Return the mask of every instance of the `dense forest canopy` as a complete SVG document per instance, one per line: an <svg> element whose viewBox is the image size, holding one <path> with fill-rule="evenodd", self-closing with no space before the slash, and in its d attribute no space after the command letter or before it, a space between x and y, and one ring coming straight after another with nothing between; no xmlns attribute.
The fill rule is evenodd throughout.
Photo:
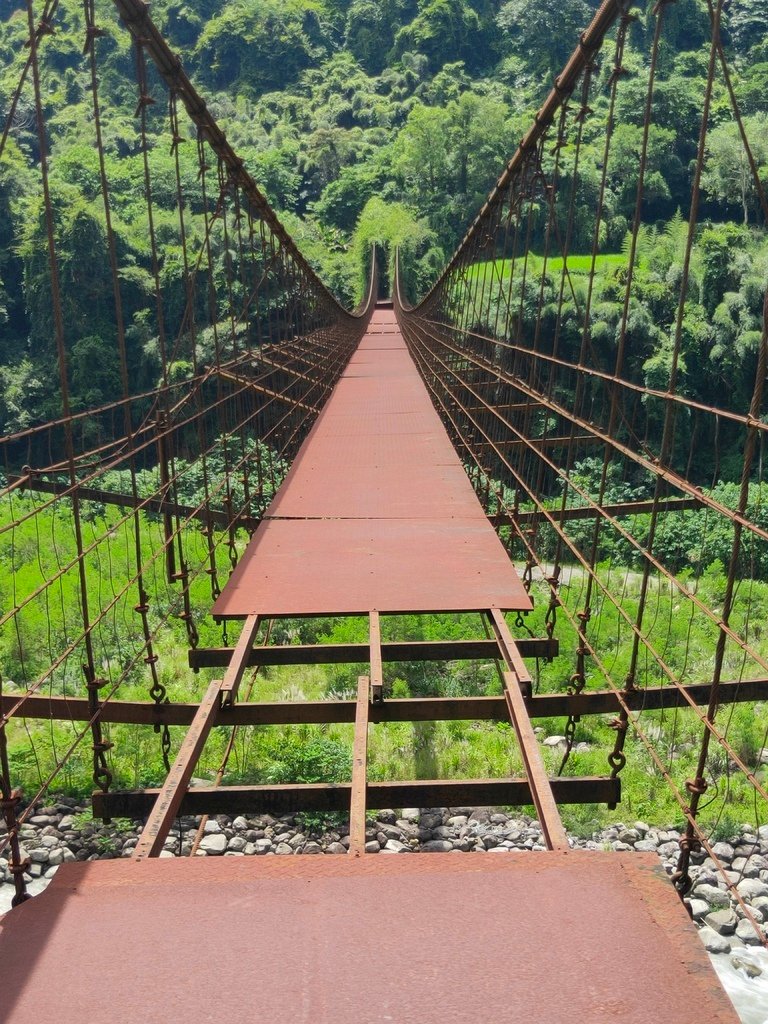
<svg viewBox="0 0 768 1024"><path fill-rule="evenodd" d="M488 192L596 6L595 0L159 0L151 11L235 147L302 249L334 292L348 304L360 295L370 242L401 248L413 297L432 281ZM51 187L57 217L73 407L85 410L120 393L97 161L91 138L92 113L82 58L83 22L79 7L63 5L56 34L43 40L46 114L51 146ZM768 259L757 203L723 87L716 86L704 184L705 203L696 251L697 305L687 318L694 389L706 393L728 381L751 380ZM674 305L681 221L685 221L707 58L707 0L680 0L668 8L646 175L645 232L639 273L636 330L652 387L666 379L665 324ZM0 169L0 428L11 432L56 415L50 293L37 163L39 156L31 99L21 100ZM100 41L100 91L111 112L104 126L134 382L150 389L158 380L157 347L152 328L142 169L136 118L133 57L126 32ZM620 253L626 237L635 199L631 173L639 151L649 23L640 4L623 62L628 78L620 92L600 245L603 253ZM768 0L745 0L727 5L724 34L737 93L760 170L768 176ZM173 157L167 150L165 110L154 109L149 127L163 287L184 296L178 244L171 230L174 200ZM27 30L25 11L6 1L0 8L0 108L9 106ZM599 181L604 117L587 121L579 185L585 216L581 234L577 212L574 251L589 251L589 218ZM616 304L611 281L621 271L607 261L597 336L612 332ZM185 190L193 205L200 190L193 144L180 149ZM114 26L117 15L102 1L98 18ZM606 90L597 87L593 106L606 103ZM609 74L608 56L599 75Z"/></svg>

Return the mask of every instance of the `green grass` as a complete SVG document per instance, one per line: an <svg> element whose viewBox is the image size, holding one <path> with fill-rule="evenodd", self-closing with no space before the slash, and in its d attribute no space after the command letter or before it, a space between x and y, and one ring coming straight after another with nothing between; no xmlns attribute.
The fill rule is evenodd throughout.
<svg viewBox="0 0 768 1024"><path fill-rule="evenodd" d="M376 724L370 728L370 774L373 779L463 778L520 775L524 769L511 728L492 721ZM349 778L353 726L338 725L240 728L224 781L229 783ZM75 582L67 576L45 602L32 601L17 630L0 633L4 693L21 691L71 634L79 613ZM687 681L705 681L710 674L716 627L699 612L692 614L675 590L652 583L646 619L652 643L672 669ZM622 802L614 813L601 808L565 808L565 821L577 831L592 830L609 821L643 819L661 826L682 820L675 800L644 745L629 735ZM447 662L385 664L385 694L402 697L498 694L501 686L492 663ZM77 737L83 723L13 720L8 726L12 780L32 794ZM243 683L243 695L253 682L253 700L354 699L357 677L367 665L268 668ZM98 662L113 679L125 676L115 695L124 700L148 700L148 674L143 662L124 670L140 640L132 595L119 605L98 637ZM171 613L156 647L161 680L171 701L199 700L215 670L193 674L187 666L187 636L160 574L152 614ZM639 721L681 793L693 774L702 728L691 709L643 713ZM108 756L116 787L130 788L158 784L164 776L159 736L146 726L104 725L105 738L115 744ZM44 512L37 523L16 530L13 555L17 586L36 587L51 560L63 561L69 552L68 525ZM729 765L729 759L714 743L704 818L712 829L723 831L728 822L754 821L757 813L752 787ZM614 606L597 592L589 634L612 678L621 684L629 666L632 633ZM481 623L477 615L384 617L383 639L438 640L482 637ZM757 704L722 708L718 721L741 757L754 766L768 733L768 706ZM367 620L353 617L276 623L271 642L366 642ZM615 734L605 716L591 716L578 722L576 740L589 746L572 755L566 770L570 775L605 775ZM127 524L110 539L112 583L99 574L107 555L89 567L92 611L101 607L129 576L131 529ZM768 583L743 581L731 621L768 657L768 637L760 629L768 603ZM533 666L539 692L563 692L573 671L576 635L561 610L557 627L561 653L552 663ZM52 790L81 795L92 789L90 739L87 735L57 776ZM634 571L607 562L599 576L632 616L636 610L641 576ZM221 631L204 612L211 606L209 579L203 574L192 587L202 645L220 645ZM78 655L50 678L42 693L86 695ZM216 727L195 772L203 780L214 778L230 735L227 727ZM564 568L561 596L572 613L584 605L584 577L577 569ZM722 597L722 568L716 564L698 580L698 596L712 608ZM542 585L534 584L535 608L525 619L534 635L544 635L547 600ZM744 652L729 642L725 654L724 678L739 678ZM187 542L191 567L204 564L206 550L202 534L191 530ZM159 537L159 525L146 521L143 540L148 557ZM535 721L545 735L564 734L563 719ZM588 688L607 687L596 666L588 662ZM647 685L659 685L659 674L647 659L641 667ZM544 759L551 774L558 770L560 753L544 748ZM173 756L185 730L172 728ZM8 565L0 586L10 590ZM48 546L38 555L38 534Z"/></svg>
<svg viewBox="0 0 768 1024"><path fill-rule="evenodd" d="M570 274L584 276L591 272L592 262L592 254L570 254L567 258L550 256L546 262L547 273L553 277L560 277L565 263ZM501 275L502 281L508 281L513 264L512 260L499 260L475 263L467 272L470 280L481 278L488 273L490 281L491 268L495 268L496 275ZM603 274L609 270L626 266L628 258L620 252L609 254L598 254L595 259L595 274ZM544 257L531 254L528 258L527 275L529 280L537 279L544 268ZM515 275L522 277L524 263L523 259L517 259L516 264Z"/></svg>

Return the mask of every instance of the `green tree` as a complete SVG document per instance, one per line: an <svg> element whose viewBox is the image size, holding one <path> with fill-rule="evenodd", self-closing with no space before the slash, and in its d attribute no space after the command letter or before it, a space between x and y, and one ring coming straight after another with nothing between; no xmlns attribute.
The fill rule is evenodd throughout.
<svg viewBox="0 0 768 1024"><path fill-rule="evenodd" d="M399 251L402 277L409 296L415 298L429 284L442 263L444 256L437 244L437 237L424 220L418 220L414 212L402 203L387 203L377 197L372 197L367 203L360 216L353 239L353 247L360 270L361 290L367 277L368 259L373 246L377 247L380 262L379 267L384 279L382 290L386 293L386 284L392 285L396 255Z"/></svg>
<svg viewBox="0 0 768 1024"><path fill-rule="evenodd" d="M104 339L90 334L80 339L73 345L69 362L72 404L73 410L94 408L117 398L122 394L122 388L119 361L114 338Z"/></svg>
<svg viewBox="0 0 768 1024"><path fill-rule="evenodd" d="M435 70L448 61L462 60L477 68L479 55L483 52L482 22L480 16L466 0L419 0L419 10L417 16L397 33L395 43L396 54L402 54L411 50L424 54L429 59L431 69Z"/></svg>
<svg viewBox="0 0 768 1024"><path fill-rule="evenodd" d="M257 95L271 89L281 89L296 79L300 72L328 50L327 29L322 20L322 5L314 0L234 0L206 24L194 52L199 76L204 83L217 89L231 87L244 94Z"/></svg>
<svg viewBox="0 0 768 1024"><path fill-rule="evenodd" d="M411 0L353 0L347 14L345 32L345 46L369 73L378 74L382 72L387 64L388 55L394 45L396 33L399 27L416 13L416 3Z"/></svg>
<svg viewBox="0 0 768 1024"><path fill-rule="evenodd" d="M428 197L447 191L450 178L450 144L451 118L449 112L443 109L416 104L412 108L407 120L396 141L393 165L395 172L403 181L407 191L421 197Z"/></svg>
<svg viewBox="0 0 768 1024"><path fill-rule="evenodd" d="M591 21L593 10L597 5L593 0L507 0L501 5L495 21L501 34L501 47L505 53L510 53L520 58L528 72L551 79L560 72L577 44L579 35Z"/></svg>
<svg viewBox="0 0 768 1024"><path fill-rule="evenodd" d="M707 144L706 163L702 177L702 186L707 194L727 207L740 204L744 225L748 224L750 213L754 213L759 205L757 188L748 157L742 142L738 126L733 123L727 123L715 128L709 133ZM768 114L761 113L744 118L744 126L763 187L768 189Z"/></svg>

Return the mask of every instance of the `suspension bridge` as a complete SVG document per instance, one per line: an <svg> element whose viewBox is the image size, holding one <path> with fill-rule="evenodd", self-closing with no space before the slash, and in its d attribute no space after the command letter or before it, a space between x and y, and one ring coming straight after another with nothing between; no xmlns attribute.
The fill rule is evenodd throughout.
<svg viewBox="0 0 768 1024"><path fill-rule="evenodd" d="M389 299L373 257L366 299L351 313L337 304L285 230L140 0L114 0L115 10L84 3L82 74L89 98L112 316L122 398L92 409L73 406L68 359L79 326L69 321L48 103L46 45L67 3L27 3L28 33L0 147L13 140L20 109L34 111L33 170L39 181L59 390L57 416L3 437L2 523L11 601L0 613L0 630L16 667L0 689L0 784L5 825L0 848L15 882L15 907L0 924L0 995L4 1020L112 1020L117 1006L156 1022L176 1014L199 1020L214 992L217 1016L283 1007L301 1020L466 1020L467 1008L436 999L448 989L473 993L483 1017L509 1019L511 1005L547 1021L641 1021L669 1014L682 1021L735 1021L680 898L690 892L692 868L708 857L763 945L767 939L699 814L711 799L727 803L728 787L714 778L717 759L754 791L756 826L765 820L765 780L731 732L730 707L768 698L768 663L759 648L759 624L737 611L737 596L768 533L749 488L761 481L767 341L765 310L746 407L739 388L698 396L682 381L712 95L729 105L764 218L768 206L742 118L721 33L722 0L709 0L706 24L708 67L663 383L650 387L633 324L657 79L670 3L661 0L650 15L635 177L635 212L615 296L618 312L612 345L600 335L596 272L633 6L603 1L464 239L426 296L413 306L395 266ZM380 807L535 806L547 849L521 857L376 857L366 852L366 812ZM137 309L114 222L119 185L109 179L104 140L113 111L100 92L99 68L113 35L132 46L134 78L123 97L134 124L147 228L143 299L162 368L157 387L137 388L132 369L130 317ZM23 825L85 750L92 763L94 816L140 818L146 823L129 859L64 864L43 896L27 898ZM559 806L620 803L628 736L674 795L683 829L678 864L671 884L653 855L570 850ZM505 721L519 775L476 779L370 779L369 731L389 722ZM340 812L350 820L346 858L159 858L179 815ZM352 773L348 782L231 784L226 773L234 735L246 727L348 723L352 730ZM659 551L658 537L677 518L696 511L725 531L730 546L722 593L711 601ZM497 695L393 697L385 671L392 663L495 663L501 687ZM345 665L361 666L355 699L260 701L258 671L269 666ZM8 745L14 729L47 720L70 729L34 793L17 789ZM160 785L131 787L114 775L112 728L120 724L157 734L166 770ZM579 165L586 137L603 140L602 177L593 191L591 273L579 280L569 266L580 194ZM699 678L659 640L654 594L672 593L679 620L706 624L712 643ZM273 643L276 623L363 616L366 643ZM198 702L173 702L163 667L165 639L176 621L185 629L190 672L203 673ZM725 437L742 452L737 498L730 508L705 488L694 452L711 451L715 474ZM609 715L615 738L601 775L578 775L574 746L581 720ZM690 716L701 736L696 772L688 777L653 725L658 710ZM476 638L403 639L393 628L402 616L474 615ZM563 718L566 749L557 775L549 771L533 726L537 718ZM226 729L231 742L212 783L193 779L213 728ZM55 536L23 574L19 540L26 526L53 522ZM26 641L30 621L61 606L65 626L41 651ZM607 539L620 541L631 558L636 585L598 565ZM646 480L646 496L620 502L608 494L611 474ZM540 691L535 666L559 657L569 666L560 689ZM156 181L151 139L161 132L173 159L173 182ZM179 249L175 282L160 256L159 232L173 231ZM597 459L598 488L586 486L578 468L582 458ZM546 608L538 635L526 626L535 603ZM621 642L630 653L619 675L612 653ZM566 600L561 583L567 565L577 600ZM614 637L601 636L600 617L610 613Z"/></svg>

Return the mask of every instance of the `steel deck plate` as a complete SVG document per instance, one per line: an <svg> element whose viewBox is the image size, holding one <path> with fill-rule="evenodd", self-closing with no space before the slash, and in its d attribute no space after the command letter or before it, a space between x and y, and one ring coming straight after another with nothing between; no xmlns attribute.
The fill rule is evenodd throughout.
<svg viewBox="0 0 768 1024"><path fill-rule="evenodd" d="M237 567L213 607L213 615L237 619L249 614L278 615L450 610L527 609L531 604L500 541L489 523L430 399L390 310L376 310L374 327L363 339L308 436Z"/></svg>
<svg viewBox="0 0 768 1024"><path fill-rule="evenodd" d="M297 1024L462 1024L490 1021L553 1024L641 1024L668 1020L680 1024L737 1024L737 1018L678 899L653 855L573 851L569 853L290 857L121 861L63 864L48 890L0 920L1 1008L4 1023L109 1024L123 1018L154 1024L176 1021L249 1021L281 1016Z"/></svg>
<svg viewBox="0 0 768 1024"><path fill-rule="evenodd" d="M341 614L363 614L371 610L386 612L472 611L493 608L510 609L530 607L526 592L494 531L466 518L429 520L412 517L404 519L344 519L274 520L261 523L213 609L213 614L227 619L257 613L270 616Z"/></svg>
<svg viewBox="0 0 768 1024"><path fill-rule="evenodd" d="M357 453L352 445L352 450L344 453L347 467L342 486L329 488L325 466L321 461L304 465L295 485L277 496L267 511L267 517L294 518L349 518L349 493L355 493L355 510L357 518L368 519L414 518L435 520L436 509L428 496L439 488L445 490L445 497L439 511L440 518L467 518L476 523L476 497L461 467L442 463L425 463L419 472L410 461L401 468L397 462L356 458Z"/></svg>

